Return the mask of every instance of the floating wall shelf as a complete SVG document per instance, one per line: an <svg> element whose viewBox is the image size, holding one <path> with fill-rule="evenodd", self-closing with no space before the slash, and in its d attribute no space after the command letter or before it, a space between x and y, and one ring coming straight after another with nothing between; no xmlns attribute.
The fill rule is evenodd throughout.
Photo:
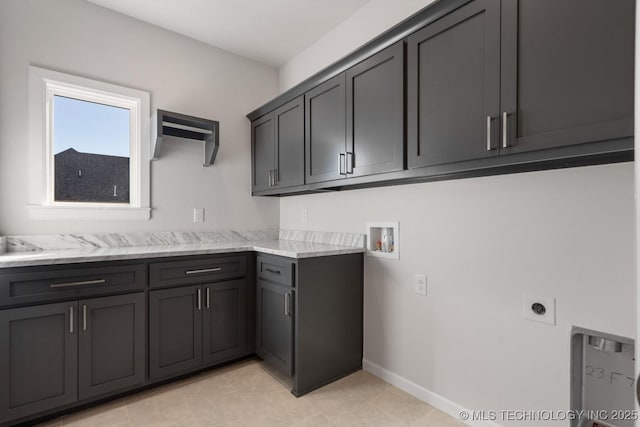
<svg viewBox="0 0 640 427"><path fill-rule="evenodd" d="M152 160L157 160L160 156L163 137L167 136L190 140L201 141L204 146L204 158L203 167L213 165L219 146L219 122L215 121L181 114L158 109L152 116L152 143L153 147Z"/></svg>

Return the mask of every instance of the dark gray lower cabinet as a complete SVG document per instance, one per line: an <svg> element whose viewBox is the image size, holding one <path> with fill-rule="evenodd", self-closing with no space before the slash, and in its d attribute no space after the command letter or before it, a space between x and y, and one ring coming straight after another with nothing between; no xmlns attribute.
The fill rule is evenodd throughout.
<svg viewBox="0 0 640 427"><path fill-rule="evenodd" d="M218 363L223 361L242 356L246 354L246 337L247 333L246 326L246 279L236 280L203 286L205 297L205 305L203 313L203 364L208 365Z"/></svg>
<svg viewBox="0 0 640 427"><path fill-rule="evenodd" d="M293 288L257 279L257 336L256 353L264 360L283 373L290 376L294 375L293 366L293 326L294 320L292 303L293 293Z"/></svg>
<svg viewBox="0 0 640 427"><path fill-rule="evenodd" d="M190 286L153 291L149 292L149 323L150 379L164 378L245 355L247 350L246 341L246 279L240 279L210 284Z"/></svg>
<svg viewBox="0 0 640 427"><path fill-rule="evenodd" d="M297 396L302 395L360 369L362 365L363 343L363 254L350 254L323 257L295 259L263 255L257 256L257 292L256 303L257 311L256 352L270 366L291 378L292 393Z"/></svg>
<svg viewBox="0 0 640 427"><path fill-rule="evenodd" d="M79 340L79 400L106 394L143 383L145 379L145 293L128 294L84 300L78 302L79 316L78 332Z"/></svg>
<svg viewBox="0 0 640 427"><path fill-rule="evenodd" d="M78 348L76 315L77 311L77 302L71 302L5 310L0 311L0 375L0 423L56 408L76 401L78 397L78 373L77 368Z"/></svg>
<svg viewBox="0 0 640 427"><path fill-rule="evenodd" d="M144 293L131 294L4 310L0 311L0 374L0 422L16 419L59 407L76 401L107 394L143 383L145 379L145 322Z"/></svg>
<svg viewBox="0 0 640 427"><path fill-rule="evenodd" d="M155 379L165 377L195 369L202 365L202 316L201 285L183 287L149 292L149 328L150 378Z"/></svg>

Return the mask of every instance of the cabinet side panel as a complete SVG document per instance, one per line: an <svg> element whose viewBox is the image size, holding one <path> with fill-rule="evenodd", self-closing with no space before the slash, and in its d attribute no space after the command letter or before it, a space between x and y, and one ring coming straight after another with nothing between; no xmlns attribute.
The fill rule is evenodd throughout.
<svg viewBox="0 0 640 427"><path fill-rule="evenodd" d="M363 352L363 254L351 254L334 256L302 259L298 260L298 288L296 293L295 366L295 376L294 393L298 395L303 394L361 368Z"/></svg>

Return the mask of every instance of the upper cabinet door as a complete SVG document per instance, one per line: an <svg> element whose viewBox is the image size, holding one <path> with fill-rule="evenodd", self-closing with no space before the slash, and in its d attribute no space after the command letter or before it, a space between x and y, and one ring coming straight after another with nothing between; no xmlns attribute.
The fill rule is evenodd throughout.
<svg viewBox="0 0 640 427"><path fill-rule="evenodd" d="M273 113L269 113L251 123L252 159L252 188L253 192L267 190L272 187L274 182L275 158L275 138Z"/></svg>
<svg viewBox="0 0 640 427"><path fill-rule="evenodd" d="M467 5L413 34L408 39L408 96L407 134L408 138L408 167L413 168L490 157L498 154L500 59L500 0L478 0Z"/></svg>
<svg viewBox="0 0 640 427"><path fill-rule="evenodd" d="M500 149L505 153L520 152L629 137L633 135L634 23L634 0L503 0L502 21L502 112L508 114L504 125L506 133L506 148Z"/></svg>
<svg viewBox="0 0 640 427"><path fill-rule="evenodd" d="M305 144L304 135L304 97L301 96L275 110L274 114L276 146L276 158L277 162L274 174L276 184L279 188L295 186L304 184L304 148Z"/></svg>
<svg viewBox="0 0 640 427"><path fill-rule="evenodd" d="M347 115L347 151L346 155L347 171L348 176L359 176L401 170L404 164L404 43L400 41L346 71Z"/></svg>
<svg viewBox="0 0 640 427"><path fill-rule="evenodd" d="M345 125L345 75L343 73L323 83L306 93L305 102L305 131L306 183L312 183L321 182L343 178L346 174Z"/></svg>

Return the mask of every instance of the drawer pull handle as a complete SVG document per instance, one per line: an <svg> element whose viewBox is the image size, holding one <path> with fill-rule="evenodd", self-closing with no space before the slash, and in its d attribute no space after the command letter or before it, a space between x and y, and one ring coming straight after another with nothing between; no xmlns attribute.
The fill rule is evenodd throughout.
<svg viewBox="0 0 640 427"><path fill-rule="evenodd" d="M202 308L202 297L201 288L198 288L197 291L197 310L201 310Z"/></svg>
<svg viewBox="0 0 640 427"><path fill-rule="evenodd" d="M57 288L70 287L87 285L102 284L106 283L106 279L100 279L98 280L93 280L83 281L73 282L54 284L49 284L50 288Z"/></svg>
<svg viewBox="0 0 640 427"><path fill-rule="evenodd" d="M185 271L185 274L189 275L194 274L198 274L214 272L218 272L222 270L222 268L221 267L217 267L215 268L203 269L195 270L191 270Z"/></svg>
<svg viewBox="0 0 640 427"><path fill-rule="evenodd" d="M83 304L83 330L86 331L87 329L87 305L85 304Z"/></svg>
<svg viewBox="0 0 640 427"><path fill-rule="evenodd" d="M206 308L209 309L210 307L210 289L208 286L206 289Z"/></svg>
<svg viewBox="0 0 640 427"><path fill-rule="evenodd" d="M281 271L280 270L276 270L268 268L265 268L265 271L276 274L281 274Z"/></svg>

